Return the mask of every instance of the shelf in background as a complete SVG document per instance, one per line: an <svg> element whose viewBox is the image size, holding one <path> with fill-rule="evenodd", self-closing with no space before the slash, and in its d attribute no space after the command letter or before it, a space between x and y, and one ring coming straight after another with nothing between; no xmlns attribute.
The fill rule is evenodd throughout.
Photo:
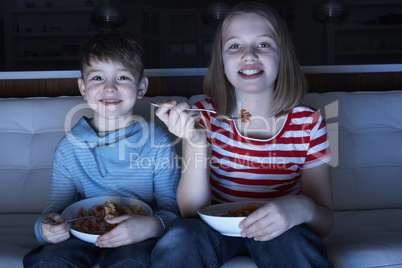
<svg viewBox="0 0 402 268"><path fill-rule="evenodd" d="M18 62L31 62L50 61L78 61L80 57L76 56L51 56L47 57L43 56L39 56L37 57L16 57L14 60Z"/></svg>
<svg viewBox="0 0 402 268"><path fill-rule="evenodd" d="M402 0L350 0L344 2L349 6L350 14L349 18L341 24L333 25L327 25L327 64L331 65L364 64L372 63L377 64L390 64L402 62L402 21L398 14L402 13Z"/></svg>
<svg viewBox="0 0 402 268"><path fill-rule="evenodd" d="M401 1L399 0L349 0L344 2L348 5L386 5L401 5Z"/></svg>
<svg viewBox="0 0 402 268"><path fill-rule="evenodd" d="M391 25L353 25L335 26L334 29L336 31L351 31L370 30L395 30L402 29L402 24L395 24Z"/></svg>
<svg viewBox="0 0 402 268"><path fill-rule="evenodd" d="M62 12L92 12L94 8L95 7L48 7L50 8L42 7L44 8L41 7L37 8L16 8L11 10L12 13L42 13L57 12L61 13Z"/></svg>
<svg viewBox="0 0 402 268"><path fill-rule="evenodd" d="M90 36L97 32L94 31L79 31L75 32L52 32L32 33L15 33L14 32L13 37L22 38L26 38L45 37L56 37L75 36Z"/></svg>

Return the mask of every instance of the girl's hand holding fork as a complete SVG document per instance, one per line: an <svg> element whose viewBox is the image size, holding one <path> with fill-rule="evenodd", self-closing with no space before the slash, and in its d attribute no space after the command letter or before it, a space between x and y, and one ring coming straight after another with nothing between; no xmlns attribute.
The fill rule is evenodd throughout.
<svg viewBox="0 0 402 268"><path fill-rule="evenodd" d="M169 131L175 135L186 140L191 143L205 143L206 139L205 138L206 136L205 131L199 131L202 129L198 123L198 116L195 116L194 112L186 111L185 110L191 107L189 103L185 102L178 103L174 100L167 100L156 110L155 114L167 125Z"/></svg>

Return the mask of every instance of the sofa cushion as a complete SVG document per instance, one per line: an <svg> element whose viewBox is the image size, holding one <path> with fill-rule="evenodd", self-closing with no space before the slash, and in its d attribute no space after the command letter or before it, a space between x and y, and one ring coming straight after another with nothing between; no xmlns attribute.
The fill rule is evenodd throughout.
<svg viewBox="0 0 402 268"><path fill-rule="evenodd" d="M219 268L257 268L257 266L251 258L252 257L246 256L236 256L225 263Z"/></svg>
<svg viewBox="0 0 402 268"><path fill-rule="evenodd" d="M23 257L31 250L39 246L39 244L35 236L33 226L40 214L0 214L0 267L11 268L23 267L22 262Z"/></svg>
<svg viewBox="0 0 402 268"><path fill-rule="evenodd" d="M339 212L335 212L333 232L324 241L327 245L329 254L328 259L336 268L365 267L402 267L402 209L383 209L381 210L351 211Z"/></svg>

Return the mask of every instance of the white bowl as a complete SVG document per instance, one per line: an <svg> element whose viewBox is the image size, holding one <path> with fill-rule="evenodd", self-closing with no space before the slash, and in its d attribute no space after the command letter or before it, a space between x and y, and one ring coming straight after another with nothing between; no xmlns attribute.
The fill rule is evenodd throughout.
<svg viewBox="0 0 402 268"><path fill-rule="evenodd" d="M143 211L148 215L152 215L152 209L145 203L139 200L132 198L116 196L106 196L102 197L98 197L85 199L72 204L66 208L64 210L61 215L64 219L72 219L74 215L78 215L81 208L86 210L91 208L95 206L103 205L106 201L111 200L114 204L119 205L136 205L142 208ZM99 235L90 234L82 232L80 232L70 228L70 233L76 237L84 241L94 244L99 236Z"/></svg>
<svg viewBox="0 0 402 268"><path fill-rule="evenodd" d="M225 203L213 205L200 209L197 211L200 216L210 227L219 232L223 235L235 237L240 237L241 230L239 227L239 223L246 217L232 217L222 216L227 214L230 209L238 209L248 204L256 204L261 206L267 202L255 201L245 201L243 202L239 202Z"/></svg>

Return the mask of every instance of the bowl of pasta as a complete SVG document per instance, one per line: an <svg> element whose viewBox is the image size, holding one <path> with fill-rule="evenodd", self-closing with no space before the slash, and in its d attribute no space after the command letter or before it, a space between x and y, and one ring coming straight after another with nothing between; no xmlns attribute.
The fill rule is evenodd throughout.
<svg viewBox="0 0 402 268"><path fill-rule="evenodd" d="M210 227L224 235L229 236L236 237L240 237L241 230L239 227L239 223L249 215L256 210L262 206L266 202L248 201L243 202L239 202L225 203L213 205L200 209L197 211L202 220L206 222Z"/></svg>
<svg viewBox="0 0 402 268"><path fill-rule="evenodd" d="M72 204L66 208L64 210L61 215L64 219L72 219L81 217L92 216L92 218L85 218L75 221L70 224L70 233L81 240L91 243L95 243L98 237L116 227L117 225L107 223L104 219L127 214L134 214L146 216L149 216L153 214L151 207L142 201L132 198L117 196L105 196L103 197L97 197L85 199Z"/></svg>

